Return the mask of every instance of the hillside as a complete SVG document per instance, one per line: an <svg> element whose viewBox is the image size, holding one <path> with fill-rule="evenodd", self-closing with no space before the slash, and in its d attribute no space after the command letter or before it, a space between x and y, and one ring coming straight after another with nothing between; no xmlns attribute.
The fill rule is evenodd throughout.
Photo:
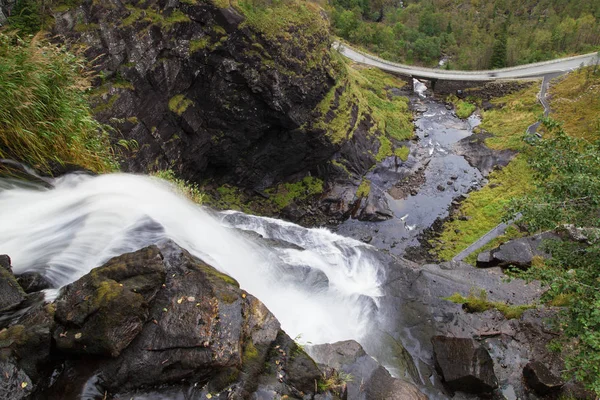
<svg viewBox="0 0 600 400"><path fill-rule="evenodd" d="M594 0L570 1L545 0L537 1L497 0L493 1L423 0L411 0L398 3L387 0L365 0L361 1L335 0L330 10L335 33L353 44L361 46L387 59L395 61L435 66L444 57L448 69L484 69L518 65L555 58L559 56L592 52L600 49L600 3Z"/></svg>

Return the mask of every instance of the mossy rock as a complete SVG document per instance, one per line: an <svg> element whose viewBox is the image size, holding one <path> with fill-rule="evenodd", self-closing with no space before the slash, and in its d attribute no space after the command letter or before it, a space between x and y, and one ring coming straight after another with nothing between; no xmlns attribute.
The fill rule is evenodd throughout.
<svg viewBox="0 0 600 400"><path fill-rule="evenodd" d="M155 297L165 279L165 269L160 252L155 245L135 252L123 255L112 259L103 266L93 270L82 278L64 288L57 300L55 319L57 324L53 336L59 349L68 352L94 354L116 357L141 332L143 325L147 319L149 302Z"/></svg>

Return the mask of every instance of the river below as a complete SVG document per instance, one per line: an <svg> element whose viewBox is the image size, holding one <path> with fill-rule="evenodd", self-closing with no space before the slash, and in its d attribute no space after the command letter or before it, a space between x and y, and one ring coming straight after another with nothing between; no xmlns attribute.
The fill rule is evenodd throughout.
<svg viewBox="0 0 600 400"><path fill-rule="evenodd" d="M408 248L419 245L418 237L426 229L431 227L437 218L446 218L452 202L465 197L469 191L479 188L483 185L485 180L480 171L468 163L463 156L457 155L453 144L473 134L473 129L480 124L480 118L474 115L465 120L459 118L443 104L432 99L416 95L411 98L412 107L415 111L416 140L412 142L410 154L406 162L399 162L393 157L386 159L366 176L372 183L371 190L386 198L389 208L394 215L390 220L379 222L368 222L350 219L341 224L337 229L337 233L367 242L380 249L386 250L398 256L403 256Z"/></svg>

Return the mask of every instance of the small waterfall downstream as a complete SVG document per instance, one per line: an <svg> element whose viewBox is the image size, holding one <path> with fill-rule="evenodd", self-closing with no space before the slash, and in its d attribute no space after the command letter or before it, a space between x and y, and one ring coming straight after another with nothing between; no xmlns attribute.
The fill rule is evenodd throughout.
<svg viewBox="0 0 600 400"><path fill-rule="evenodd" d="M323 229L309 229L274 219L252 216L237 212L215 213L204 209L182 197L167 183L151 177L122 174L92 176L74 174L54 180L52 189L28 186L24 187L7 180L0 180L0 253L10 254L15 274L31 271L41 272L57 289L77 279L114 256L136 250L165 238L170 238L199 258L237 279L242 288L259 298L277 317L288 334L302 342L321 343L350 339L364 339L376 314L378 297L382 295L383 270L370 247L358 241L340 236Z"/></svg>

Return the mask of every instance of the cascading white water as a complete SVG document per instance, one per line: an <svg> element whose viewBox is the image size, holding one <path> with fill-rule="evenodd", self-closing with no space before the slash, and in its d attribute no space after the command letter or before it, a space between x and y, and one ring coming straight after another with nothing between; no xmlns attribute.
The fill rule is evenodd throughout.
<svg viewBox="0 0 600 400"><path fill-rule="evenodd" d="M263 301L281 322L284 330L292 337L301 336L302 341L315 343L364 338L376 310L376 300L381 295L380 284L383 280L383 270L368 245L334 234L324 229L309 229L274 219L251 216L236 212L210 213L179 195L165 182L154 178L124 174L94 176L71 175L55 180L53 189L20 187L0 182L0 252L10 254L15 274L33 270L41 272L58 288L77 279L115 255L136 250L164 238L170 238L195 255L238 280L243 288ZM255 235L244 234L241 230L257 232L265 238L290 243L292 245L270 245Z"/></svg>

